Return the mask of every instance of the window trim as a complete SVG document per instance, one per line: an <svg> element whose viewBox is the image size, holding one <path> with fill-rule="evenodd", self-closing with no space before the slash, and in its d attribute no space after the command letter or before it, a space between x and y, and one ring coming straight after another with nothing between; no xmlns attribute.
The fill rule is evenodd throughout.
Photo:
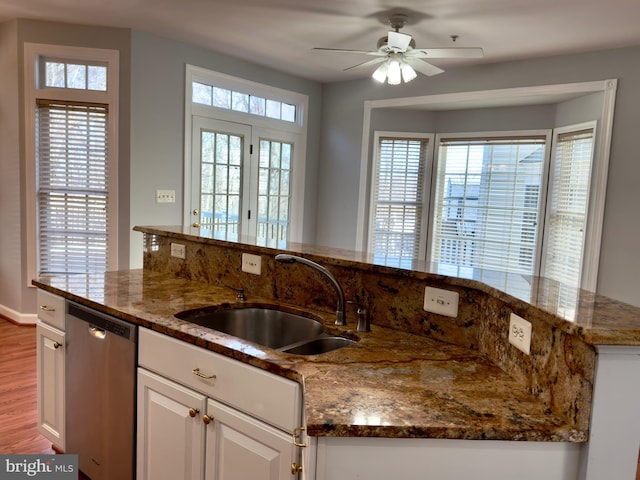
<svg viewBox="0 0 640 480"><path fill-rule="evenodd" d="M38 98L70 102L68 89L39 87L38 77L39 73L39 57L51 57L88 62L101 62L107 65L107 91L85 90L73 90L73 101L107 104L109 109L108 130L109 174L108 219L110 231L108 237L108 270L118 269L118 131L117 127L119 115L118 106L119 63L119 52L114 50L30 43L24 43L24 82L25 86L24 99L26 198L27 286L32 287L31 280L38 277L38 230L36 176L36 112L35 105Z"/></svg>
<svg viewBox="0 0 640 480"><path fill-rule="evenodd" d="M288 139L291 134L296 135L291 193L289 242L301 242L303 237L303 220L305 192L307 141L308 96L303 94L266 85L188 64L185 66L185 88L184 175L183 196L184 200L182 224L187 228L192 224L191 200L192 195L191 182L194 166L192 162L193 147L191 143L194 119L196 116L249 125L265 130L284 132ZM238 90L295 105L297 110L296 121L290 122L268 118L246 113L199 104L192 102L192 81L221 86L233 90Z"/></svg>
<svg viewBox="0 0 640 480"><path fill-rule="evenodd" d="M370 188L372 166L370 153L372 149L371 117L373 109L396 108L412 108L432 110L447 110L477 106L486 106L510 100L513 105L521 105L535 98L538 103L569 98L584 94L602 92L603 102L599 134L596 140L589 208L589 218L587 224L587 240L585 244L585 261L583 265L583 278L591 279L580 287L596 292L598 270L604 220L604 210L617 86L617 78L598 81L523 87L477 91L472 91L378 100L364 100L358 212L355 251L366 251L368 227Z"/></svg>

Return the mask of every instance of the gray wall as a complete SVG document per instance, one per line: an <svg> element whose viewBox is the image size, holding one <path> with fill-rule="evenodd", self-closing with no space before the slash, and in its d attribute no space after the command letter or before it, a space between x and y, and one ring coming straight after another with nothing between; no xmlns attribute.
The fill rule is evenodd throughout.
<svg viewBox="0 0 640 480"><path fill-rule="evenodd" d="M21 192L20 187L21 173L19 133L19 100L18 91L19 87L17 71L18 66L17 29L17 21L0 24L0 219L2 223L0 230L0 313L8 316L13 312L22 312L23 289L27 282L21 267L21 245L22 241L21 230Z"/></svg>
<svg viewBox="0 0 640 480"><path fill-rule="evenodd" d="M640 190L637 186L640 175L640 167L635 146L636 129L640 111L640 46L612 50L454 69L434 77L419 77L409 84L393 87L378 84L371 79L327 84L324 88L320 156L321 167L318 187L317 244L353 249L355 243L364 101L435 94L602 80L610 78L619 78L612 144L598 284L598 292L640 306L640 257L637 253L640 246L640 216L636 213L640 200ZM568 106L566 111L557 113L558 121L571 119Z"/></svg>
<svg viewBox="0 0 640 480"><path fill-rule="evenodd" d="M315 214L317 189L319 128L320 120L321 84L300 79L199 48L140 32L133 32L132 43L131 216L131 225L163 225L182 224L183 181L185 64L190 64L284 89L308 95L309 105L303 238L307 243L315 240ZM142 235L132 231L131 242L131 266L142 267ZM175 204L155 204L155 189L175 189L177 200Z"/></svg>

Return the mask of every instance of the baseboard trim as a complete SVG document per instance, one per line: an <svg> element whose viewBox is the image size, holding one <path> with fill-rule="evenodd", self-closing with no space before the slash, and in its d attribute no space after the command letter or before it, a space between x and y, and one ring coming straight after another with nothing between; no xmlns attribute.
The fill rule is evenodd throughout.
<svg viewBox="0 0 640 480"><path fill-rule="evenodd" d="M23 314L1 304L0 305L0 316L1 316L16 324L21 325L35 325L37 320L37 314Z"/></svg>

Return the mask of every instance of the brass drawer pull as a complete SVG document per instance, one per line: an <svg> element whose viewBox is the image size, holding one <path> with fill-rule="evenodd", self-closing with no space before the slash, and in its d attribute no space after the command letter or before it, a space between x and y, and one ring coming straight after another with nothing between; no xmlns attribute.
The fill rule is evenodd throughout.
<svg viewBox="0 0 640 480"><path fill-rule="evenodd" d="M46 305L42 305L41 304L40 309L46 312L55 312L55 308Z"/></svg>
<svg viewBox="0 0 640 480"><path fill-rule="evenodd" d="M296 475L298 473L302 472L303 468L302 465L298 465L297 463L292 463L291 468L291 473L292 475Z"/></svg>
<svg viewBox="0 0 640 480"><path fill-rule="evenodd" d="M206 375L202 373L201 373L199 368L194 368L192 371L193 374L201 378L209 380L211 379L215 379L216 377L216 375L215 374L211 375Z"/></svg>

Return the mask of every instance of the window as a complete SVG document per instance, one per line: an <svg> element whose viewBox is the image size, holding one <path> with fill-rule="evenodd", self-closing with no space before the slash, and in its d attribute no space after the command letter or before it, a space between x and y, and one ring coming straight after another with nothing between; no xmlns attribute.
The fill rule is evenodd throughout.
<svg viewBox="0 0 640 480"><path fill-rule="evenodd" d="M437 135L434 147L429 145L427 134L421 139L411 135L377 133L370 208L369 250L377 263L408 268L423 257L426 244L427 260L436 264L437 273L458 272L453 274L477 277L474 269L485 270L483 275L506 274L540 275L557 280L570 288L584 285L588 216L594 153L595 122L548 131ZM431 168L429 147L438 149L433 170L431 203L422 179ZM423 233L427 219L430 226L428 236Z"/></svg>
<svg viewBox="0 0 640 480"><path fill-rule="evenodd" d="M280 101L240 92L194 81L192 83L192 102L204 105L256 115L289 122L296 122L296 106Z"/></svg>
<svg viewBox="0 0 640 480"><path fill-rule="evenodd" d="M547 233L544 244L543 275L573 286L581 286L582 267L586 233L593 154L595 125L591 124L582 129L564 129L557 132L555 137L550 184L549 202L547 208Z"/></svg>
<svg viewBox="0 0 640 480"><path fill-rule="evenodd" d="M284 248L288 241L301 241L304 186L305 114L308 97L194 67L187 66L187 105L185 115L190 141L185 147L185 198L190 199L185 210L185 223L201 228L214 238L232 241L251 241L264 246Z"/></svg>
<svg viewBox="0 0 640 480"><path fill-rule="evenodd" d="M32 276L62 273L95 273L117 268L117 97L118 51L44 45L25 44L25 75L26 148L28 184L28 268Z"/></svg>
<svg viewBox="0 0 640 480"><path fill-rule="evenodd" d="M101 91L107 91L107 66L103 64L92 64L88 62L68 61L61 59L41 58L39 62L41 72L39 76L41 88L62 88Z"/></svg>
<svg viewBox="0 0 640 480"><path fill-rule="evenodd" d="M424 236L424 228L427 212L424 207L427 194L425 186L426 173L429 162L428 157L428 148L433 136L417 136L404 138L399 134L377 134L373 184L372 188L369 251L373 253L376 262L399 267L410 268L415 260L424 258L424 242L420 242Z"/></svg>
<svg viewBox="0 0 640 480"><path fill-rule="evenodd" d="M37 100L36 158L37 162L37 198L39 269L39 274L102 272L106 271L108 251L108 215L107 142L108 107L104 105L77 104Z"/></svg>
<svg viewBox="0 0 640 480"><path fill-rule="evenodd" d="M439 138L437 169L435 176L435 193L431 247L431 262L474 267L515 273L534 274L537 270L538 225L541 206L539 193L542 189L547 138L542 134L502 137Z"/></svg>

